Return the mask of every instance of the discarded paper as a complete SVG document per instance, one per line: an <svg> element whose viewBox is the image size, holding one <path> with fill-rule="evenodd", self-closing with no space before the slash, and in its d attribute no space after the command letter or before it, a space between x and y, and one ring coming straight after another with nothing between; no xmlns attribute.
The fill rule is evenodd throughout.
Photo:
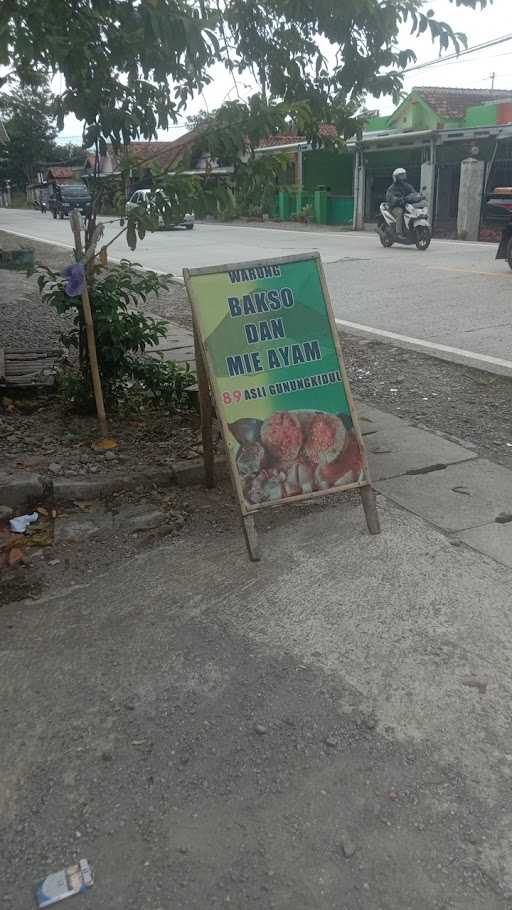
<svg viewBox="0 0 512 910"><path fill-rule="evenodd" d="M38 908L45 908L69 897L88 890L93 884L92 872L87 859L81 859L79 863L48 875L46 879L38 883L36 887L36 895Z"/></svg>

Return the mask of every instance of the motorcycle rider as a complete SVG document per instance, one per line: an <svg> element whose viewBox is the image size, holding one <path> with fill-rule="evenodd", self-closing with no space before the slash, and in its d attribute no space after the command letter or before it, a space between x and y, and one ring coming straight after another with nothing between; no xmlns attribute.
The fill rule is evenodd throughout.
<svg viewBox="0 0 512 910"><path fill-rule="evenodd" d="M417 192L411 184L407 182L407 171L403 168L398 167L392 173L393 182L388 188L386 192L386 201L396 222L396 230L397 234L403 234L403 214L407 197L411 195L417 194Z"/></svg>

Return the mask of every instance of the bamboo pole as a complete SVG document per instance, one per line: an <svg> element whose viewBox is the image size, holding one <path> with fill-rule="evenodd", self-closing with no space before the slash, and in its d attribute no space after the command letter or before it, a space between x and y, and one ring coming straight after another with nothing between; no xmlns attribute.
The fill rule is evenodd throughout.
<svg viewBox="0 0 512 910"><path fill-rule="evenodd" d="M89 360L95 400L101 435L105 440L109 434L98 363L93 320L86 278L83 290L81 294ZM80 218L77 212L73 211L70 217L71 228L75 239L75 247L78 261L82 260L83 252L81 233Z"/></svg>

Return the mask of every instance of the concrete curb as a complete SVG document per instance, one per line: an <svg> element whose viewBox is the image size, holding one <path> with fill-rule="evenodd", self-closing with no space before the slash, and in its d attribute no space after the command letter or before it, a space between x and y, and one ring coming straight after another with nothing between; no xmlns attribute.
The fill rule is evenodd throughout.
<svg viewBox="0 0 512 910"><path fill-rule="evenodd" d="M0 474L0 504L16 510L30 508L43 500L52 499L57 502L74 500L83 501L102 498L123 491L130 492L141 488L147 489L155 485L184 487L202 483L204 478L204 463L199 459L188 461L176 462L172 467L149 469L131 472L129 476L117 474L96 475L90 478L81 477L53 477L49 475L20 472L4 473ZM223 458L218 458L215 465L218 476L227 476L227 466Z"/></svg>
<svg viewBox="0 0 512 910"><path fill-rule="evenodd" d="M402 348L413 350L432 357L498 375L512 377L512 361L508 361L488 355L484 355L473 352L399 334L336 318L336 324L340 334L345 333L370 338Z"/></svg>

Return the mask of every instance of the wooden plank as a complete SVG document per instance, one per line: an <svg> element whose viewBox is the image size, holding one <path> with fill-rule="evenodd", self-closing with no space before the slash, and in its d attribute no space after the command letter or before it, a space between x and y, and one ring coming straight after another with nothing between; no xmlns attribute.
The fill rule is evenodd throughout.
<svg viewBox="0 0 512 910"><path fill-rule="evenodd" d="M5 356L10 359L23 360L46 358L54 359L60 357L60 352L52 350L42 351L21 351L5 350Z"/></svg>
<svg viewBox="0 0 512 910"><path fill-rule="evenodd" d="M52 386L55 381L56 365L61 355L58 350L51 349L44 351L2 351L3 362L0 362L0 377L6 387Z"/></svg>
<svg viewBox="0 0 512 910"><path fill-rule="evenodd" d="M26 380L35 379L45 376L54 376L56 371L44 370L40 370L38 371L19 371L11 373L8 370L5 377L7 382L24 379Z"/></svg>
<svg viewBox="0 0 512 910"><path fill-rule="evenodd" d="M59 361L60 357L42 357L42 356L27 358L12 357L6 353L5 360L6 364L11 364L15 366L25 366L29 368L34 364L38 364L40 363L51 366Z"/></svg>
<svg viewBox="0 0 512 910"><path fill-rule="evenodd" d="M251 561L255 562L260 561L261 557L258 535L255 524L255 519L253 515L243 516L242 521L243 529L247 547Z"/></svg>
<svg viewBox="0 0 512 910"><path fill-rule="evenodd" d="M54 384L55 380L55 376L44 377L38 376L36 377L13 377L12 379L6 380L5 385L6 388L16 388L14 387L25 388L35 386L50 386Z"/></svg>
<svg viewBox="0 0 512 910"><path fill-rule="evenodd" d="M379 534L381 530L380 525L380 521L376 504L375 493L372 487L369 484L365 487L361 488L360 492L368 529L370 534L374 535Z"/></svg>
<svg viewBox="0 0 512 910"><path fill-rule="evenodd" d="M188 269L183 270L184 277L186 272L192 277L225 272L233 270L241 270L249 268L254 268L259 266L278 265L295 262L316 260L320 260L320 253L314 250L310 252L272 258L261 260L248 260L250 261L215 265L204 267Z"/></svg>
<svg viewBox="0 0 512 910"><path fill-rule="evenodd" d="M343 383L355 431L363 458L364 471L367 482L371 483L368 463L366 453L366 449L360 428L357 411L352 393L345 362L339 334L336 324L330 295L326 280L322 262L319 254L316 261L322 288L327 304L327 312L332 334L340 365Z"/></svg>
<svg viewBox="0 0 512 910"><path fill-rule="evenodd" d="M214 467L215 462L212 432L212 405L208 378L206 366L204 362L200 345L197 329L195 327L194 332L194 338L196 350L196 367L201 419L201 426L206 487L211 489L215 486Z"/></svg>
<svg viewBox="0 0 512 910"><path fill-rule="evenodd" d="M34 361L27 363L13 362L6 361L6 370L7 374L25 372L38 372L52 368L52 364L45 361Z"/></svg>

